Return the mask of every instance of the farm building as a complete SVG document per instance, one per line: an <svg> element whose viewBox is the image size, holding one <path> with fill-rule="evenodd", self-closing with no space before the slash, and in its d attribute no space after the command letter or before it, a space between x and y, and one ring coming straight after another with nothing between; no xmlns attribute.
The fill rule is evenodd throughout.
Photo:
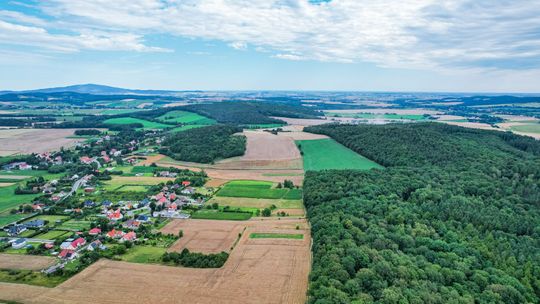
<svg viewBox="0 0 540 304"><path fill-rule="evenodd" d="M22 238L21 238L12 242L11 246L15 249L20 249L26 246L26 239Z"/></svg>

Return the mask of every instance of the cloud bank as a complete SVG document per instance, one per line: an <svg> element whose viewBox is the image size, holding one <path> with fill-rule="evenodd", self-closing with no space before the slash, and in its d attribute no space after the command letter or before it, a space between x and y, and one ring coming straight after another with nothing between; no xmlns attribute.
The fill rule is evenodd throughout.
<svg viewBox="0 0 540 304"><path fill-rule="evenodd" d="M319 1L297 0L53 0L37 4L37 8L46 18L10 11L0 11L0 38L4 43L34 46L55 51L70 52L85 50L113 50L145 52L170 51L165 48L150 45L145 38L158 34L222 41L236 49L264 50L269 56L286 60L309 60L329 62L372 62L379 66L427 69L450 69L531 70L540 68L540 1L534 0L345 0Z"/></svg>

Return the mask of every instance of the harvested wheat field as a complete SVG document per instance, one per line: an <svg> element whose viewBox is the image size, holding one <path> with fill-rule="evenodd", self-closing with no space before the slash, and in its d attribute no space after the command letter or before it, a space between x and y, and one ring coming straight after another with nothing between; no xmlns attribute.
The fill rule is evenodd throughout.
<svg viewBox="0 0 540 304"><path fill-rule="evenodd" d="M160 231L165 234L169 233L177 235L181 229L183 232L183 237L181 238L169 248L169 251L180 251L186 248L193 252L210 253L229 252L238 238L239 233L242 233L246 226L243 222L233 221L211 220L202 220L191 219L187 220L174 220L161 229Z"/></svg>
<svg viewBox="0 0 540 304"><path fill-rule="evenodd" d="M243 132L247 139L247 145L245 154L241 158L241 160L288 160L301 158L300 153L292 139L287 137L277 136L268 132L260 131L245 131Z"/></svg>
<svg viewBox="0 0 540 304"><path fill-rule="evenodd" d="M69 147L85 139L65 138L73 135L76 129L0 129L0 155L26 154L47 152L57 150L61 147Z"/></svg>
<svg viewBox="0 0 540 304"><path fill-rule="evenodd" d="M209 188L210 187L214 188L217 187L221 186L227 182L228 180L223 179L211 178L205 183L205 187Z"/></svg>
<svg viewBox="0 0 540 304"><path fill-rule="evenodd" d="M218 269L200 269L141 264L104 260L99 261L64 283L40 295L25 299L25 303L210 303L305 303L311 259L310 248L310 235L305 220L291 219L274 219L262 220L256 219L245 222L248 227L224 266ZM248 236L253 232L290 233L303 234L303 239L252 239ZM5 297L9 300L16 296L8 292ZM300 225L299 230L295 229L296 225Z"/></svg>
<svg viewBox="0 0 540 304"><path fill-rule="evenodd" d="M55 263L56 259L52 257L40 256L25 255L5 254L0 254L0 269L7 269L30 270L41 270L48 267Z"/></svg>
<svg viewBox="0 0 540 304"><path fill-rule="evenodd" d="M152 164L152 163L156 163L160 161L163 158L167 156L160 154L156 154L158 155L146 156L145 157L146 159L140 161L137 165L144 166L148 166Z"/></svg>
<svg viewBox="0 0 540 304"><path fill-rule="evenodd" d="M276 117L272 117L286 122L289 125L295 125L306 126L319 125L329 123L331 123L331 121L324 119L304 119L296 118Z"/></svg>
<svg viewBox="0 0 540 304"><path fill-rule="evenodd" d="M277 136L290 138L293 140L309 140L324 139L329 137L325 135L310 133L301 131L298 131L294 132L280 132Z"/></svg>

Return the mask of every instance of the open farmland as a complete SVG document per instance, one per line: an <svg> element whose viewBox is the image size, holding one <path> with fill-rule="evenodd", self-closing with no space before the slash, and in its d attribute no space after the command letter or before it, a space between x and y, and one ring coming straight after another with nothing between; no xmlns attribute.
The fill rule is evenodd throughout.
<svg viewBox="0 0 540 304"><path fill-rule="evenodd" d="M286 199L259 199L239 197L221 197L215 196L209 200L209 204L213 203L217 203L221 206L228 206L232 208L241 207L255 208L262 209L271 207L273 205L280 209L303 209L303 204L301 199L296 200Z"/></svg>
<svg viewBox="0 0 540 304"><path fill-rule="evenodd" d="M85 269L79 274L54 288L32 292L23 285L20 290L25 293L24 297L13 291L13 284L0 283L0 289L7 291L3 295L5 300L24 299L25 303L196 303L305 303L311 259L310 248L311 240L306 220L284 219L281 220L254 220L246 222L247 228L224 266L218 269L200 269L120 262L103 259ZM267 233L304 234L303 239L253 239L248 237L252 233ZM145 286L140 289L133 286ZM298 224L299 230L294 229Z"/></svg>
<svg viewBox="0 0 540 304"><path fill-rule="evenodd" d="M62 147L68 148L85 139L67 138L74 134L75 129L0 129L0 156L5 156L19 154L23 154L40 153L58 150Z"/></svg>
<svg viewBox="0 0 540 304"><path fill-rule="evenodd" d="M176 110L178 111L172 111L165 114L159 117L158 116L158 120L169 123L179 124L192 125L211 125L216 124L215 120L200 115L195 113Z"/></svg>
<svg viewBox="0 0 540 304"><path fill-rule="evenodd" d="M53 257L40 256L24 255L0 254L0 269L13 269L36 270L40 270L45 268L55 263L56 259ZM1 300L1 294L0 297Z"/></svg>
<svg viewBox="0 0 540 304"><path fill-rule="evenodd" d="M306 171L313 170L338 169L355 169L368 170L374 168L383 168L380 165L362 156L331 139L321 139L319 140L309 140L297 141L298 144L303 152L304 160L304 168Z"/></svg>
<svg viewBox="0 0 540 304"><path fill-rule="evenodd" d="M259 131L244 131L243 133L247 138L246 152L242 158L242 160L282 160L299 159L301 156L292 139L285 137L277 136L267 132Z"/></svg>
<svg viewBox="0 0 540 304"><path fill-rule="evenodd" d="M216 196L233 197L262 198L263 199L301 199L302 197L301 189L273 188L273 183L260 181L231 181L223 186L217 193Z"/></svg>
<svg viewBox="0 0 540 304"><path fill-rule="evenodd" d="M232 221L220 221L189 219L191 220L173 220L159 231L165 234L170 233L176 235L181 229L184 235L167 250L170 251L176 251L180 252L182 249L186 248L193 252L210 253L229 252L237 239L239 234L245 229L246 225L244 222Z"/></svg>
<svg viewBox="0 0 540 304"><path fill-rule="evenodd" d="M148 129L163 129L172 127L172 125L170 125L154 122L136 118L128 117L121 117L119 118L113 118L105 120L104 123L109 124L130 124L139 123L143 125L143 128Z"/></svg>

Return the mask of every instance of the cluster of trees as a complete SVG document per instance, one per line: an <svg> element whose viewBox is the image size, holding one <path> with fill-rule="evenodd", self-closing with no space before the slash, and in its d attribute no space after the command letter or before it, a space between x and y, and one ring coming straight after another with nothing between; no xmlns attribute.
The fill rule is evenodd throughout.
<svg viewBox="0 0 540 304"><path fill-rule="evenodd" d="M329 126L313 127L308 130L328 135L352 149L387 166L384 170L359 171L347 170L338 171L308 172L304 184L304 199L312 226L313 244L313 269L310 278L310 303L449 303L534 303L540 301L540 176L539 141L510 134L473 130L436 124L423 124L372 126Z"/></svg>
<svg viewBox="0 0 540 304"><path fill-rule="evenodd" d="M266 124L285 123L280 120L269 117L274 116L301 118L312 118L320 116L320 113L309 108L298 105L290 105L282 103L262 102L221 102L210 104L197 104L184 107L182 109L200 114L204 116L210 117L221 123L240 124Z"/></svg>
<svg viewBox="0 0 540 304"><path fill-rule="evenodd" d="M101 134L101 131L96 129L79 129L81 130L76 130L74 131L74 135L81 136L93 135L97 135Z"/></svg>
<svg viewBox="0 0 540 304"><path fill-rule="evenodd" d="M190 252L186 247L181 253L173 252L165 253L162 258L163 262L168 263L172 263L186 267L201 268L221 268L228 258L229 254L225 252L214 254L210 254L206 255L201 253L194 253Z"/></svg>
<svg viewBox="0 0 540 304"><path fill-rule="evenodd" d="M206 127L193 129L175 133L168 136L163 143L163 147L159 151L177 160L204 163L210 163L216 160L243 155L246 147L246 140L245 136L239 135L232 135L242 131L242 128L226 125L215 125Z"/></svg>

